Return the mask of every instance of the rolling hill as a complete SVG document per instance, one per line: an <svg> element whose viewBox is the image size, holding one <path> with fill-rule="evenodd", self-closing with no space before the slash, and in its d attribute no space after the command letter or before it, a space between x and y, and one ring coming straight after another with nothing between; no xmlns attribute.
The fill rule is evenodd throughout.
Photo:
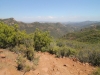
<svg viewBox="0 0 100 75"><path fill-rule="evenodd" d="M8 18L6 19L0 19L0 21L5 23L9 25L11 25L18 24L20 28L20 30L26 30L27 33L31 33L35 31L36 27L37 28L44 31L50 31L51 36L54 36L52 37L58 38L66 34L67 33L71 32L80 31L81 29L95 26L98 26L99 29L100 27L99 28L100 22L95 21L91 21L77 22L63 23L54 23L46 22L40 23L40 22L26 23L19 21L17 21L13 18Z"/></svg>
<svg viewBox="0 0 100 75"><path fill-rule="evenodd" d="M89 28L85 29L82 31L78 32L68 33L62 37L63 39L76 40L81 42L94 43L99 43L100 41L100 30L96 29L87 29Z"/></svg>
<svg viewBox="0 0 100 75"><path fill-rule="evenodd" d="M63 35L68 32L67 30L68 28L60 23L38 23L40 22L26 23L17 21L13 18L10 18L6 19L0 19L0 21L6 23L6 24L11 25L18 24L20 28L20 30L26 30L27 33L31 33L35 31L36 27L37 28L44 31L50 31L50 34L55 37L59 37Z"/></svg>

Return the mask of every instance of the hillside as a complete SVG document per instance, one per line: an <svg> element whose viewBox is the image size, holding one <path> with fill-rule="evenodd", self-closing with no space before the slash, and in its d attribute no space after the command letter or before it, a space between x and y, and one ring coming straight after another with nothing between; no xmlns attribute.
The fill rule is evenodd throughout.
<svg viewBox="0 0 100 75"><path fill-rule="evenodd" d="M82 31L78 32L68 33L61 38L67 39L74 40L76 40L82 42L95 43L99 43L100 41L100 32L99 27L98 25L98 29L90 29L92 28L83 29Z"/></svg>
<svg viewBox="0 0 100 75"><path fill-rule="evenodd" d="M67 29L69 28L65 26L60 23L38 23L40 22L26 23L17 21L13 18L9 18L7 19L0 19L0 21L1 21L9 25L19 24L18 25L20 26L20 30L26 30L27 33L31 33L35 31L36 29L37 28L44 31L50 31L50 34L55 37L60 37L69 31Z"/></svg>
<svg viewBox="0 0 100 75"><path fill-rule="evenodd" d="M96 29L95 27L88 29L83 29L79 32L75 32L66 34L62 39L55 39L51 37L47 31L42 31L38 29L32 34L28 34L24 31L20 31L20 30L18 27L18 25L8 25L4 23L1 22L0 25L0 48L4 48L1 50L0 51L0 62L1 60L0 66L1 68L0 73L3 75L16 75L14 74L21 75L19 74L28 75L33 75L31 74L38 75L45 75L43 74L50 75L67 75L65 74L72 75L87 75L91 73L94 69L93 65L94 66L100 66L100 44L99 45L100 39L100 30ZM95 72L93 73L99 72L99 69ZM38 25L39 23L34 22ZM9 51L7 50L5 49L9 49Z"/></svg>
<svg viewBox="0 0 100 75"><path fill-rule="evenodd" d="M78 25L81 29L83 27L84 29L85 26L89 26L94 24L98 24L100 22L98 21L85 21L81 22L72 22L64 23L65 25L69 25L78 27Z"/></svg>
<svg viewBox="0 0 100 75"><path fill-rule="evenodd" d="M40 22L26 23L18 21L17 21L13 18L9 18L7 19L0 19L0 21L1 21L9 25L11 25L18 24L20 28L20 30L26 30L27 33L31 33L35 31L36 27L37 28L44 31L50 31L50 33L52 36L57 38L62 36L66 34L67 33L71 32L80 31L81 29L91 27L91 25L98 25L99 22L93 21L87 21L81 22L77 22L73 23L75 22L69 23L51 23L47 22L41 23Z"/></svg>
<svg viewBox="0 0 100 75"><path fill-rule="evenodd" d="M96 69L92 66L91 67L88 63L84 64L86 63L81 63L78 61L74 61L70 58L66 57L67 58L55 58L55 55L51 55L51 54L44 52L46 53L42 53L40 52L36 54L39 56L40 56L38 65L35 70L31 70L28 72L26 72L25 75L88 75L94 70ZM17 64L16 63L16 59L18 55L16 53L12 52L9 51L4 49L0 49L1 52L2 50L2 53L0 53L0 75L23 75L24 73L23 71L18 71L16 68Z"/></svg>

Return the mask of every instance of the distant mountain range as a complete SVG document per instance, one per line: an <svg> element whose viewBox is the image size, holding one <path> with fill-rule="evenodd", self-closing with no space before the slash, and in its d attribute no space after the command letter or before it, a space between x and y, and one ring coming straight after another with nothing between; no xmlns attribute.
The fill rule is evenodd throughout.
<svg viewBox="0 0 100 75"><path fill-rule="evenodd" d="M43 22L45 23L36 22L30 23L26 23L19 21L17 21L13 18L9 18L7 19L0 19L0 21L5 23L9 25L11 25L18 24L20 28L20 30L26 30L27 33L31 33L35 31L36 27L37 28L44 31L50 31L50 34L55 37L57 38L62 36L67 33L72 32L78 31L84 28L90 27L94 25L100 25L100 22L95 21L91 21L77 22L73 22L67 23L69 22L63 23L51 23L45 22L47 23Z"/></svg>

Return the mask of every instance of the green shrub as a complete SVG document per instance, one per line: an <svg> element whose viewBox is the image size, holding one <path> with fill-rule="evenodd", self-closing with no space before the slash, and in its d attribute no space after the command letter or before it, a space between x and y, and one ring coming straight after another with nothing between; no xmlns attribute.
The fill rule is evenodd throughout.
<svg viewBox="0 0 100 75"><path fill-rule="evenodd" d="M18 46L16 46L11 49L9 50L12 51L18 54L20 49Z"/></svg>
<svg viewBox="0 0 100 75"><path fill-rule="evenodd" d="M33 64L37 66L39 61L39 57L40 59L39 55L38 57L34 57Z"/></svg>
<svg viewBox="0 0 100 75"><path fill-rule="evenodd" d="M60 47L58 51L56 53L57 57L68 57L72 55L75 55L76 54L76 50L69 47L65 47L67 46L63 47Z"/></svg>
<svg viewBox="0 0 100 75"><path fill-rule="evenodd" d="M15 30L14 26L9 26L1 22L0 23L0 47L5 48L12 46L16 45L15 44L14 38L16 33Z"/></svg>
<svg viewBox="0 0 100 75"><path fill-rule="evenodd" d="M66 46L66 41L61 39L60 39L58 40L57 41L57 46L62 47Z"/></svg>
<svg viewBox="0 0 100 75"><path fill-rule="evenodd" d="M82 49L84 50L80 50L77 56L77 59L78 57L80 61L83 62L88 62L95 66L100 66L100 50L96 50L86 49Z"/></svg>
<svg viewBox="0 0 100 75"><path fill-rule="evenodd" d="M100 66L100 50L94 50L90 52L89 57L89 62L93 64L92 65L96 66Z"/></svg>
<svg viewBox="0 0 100 75"><path fill-rule="evenodd" d="M56 53L59 49L60 47L56 45L56 42L51 42L49 46L48 47L48 52L52 54L56 54Z"/></svg>
<svg viewBox="0 0 100 75"><path fill-rule="evenodd" d="M34 50L34 48L33 47L29 47L29 49L28 47L26 52L27 60L28 58L31 62L33 60L35 55Z"/></svg>
<svg viewBox="0 0 100 75"><path fill-rule="evenodd" d="M100 75L100 68L99 68L90 75Z"/></svg>
<svg viewBox="0 0 100 75"><path fill-rule="evenodd" d="M21 71L26 71L24 72L31 71L29 70L36 68L34 67L34 63L32 65L32 62L31 62L24 57L25 56L19 55L17 58L17 69ZM35 58L34 62L35 60L36 60ZM38 65L38 62L37 63Z"/></svg>
<svg viewBox="0 0 100 75"><path fill-rule="evenodd" d="M89 62L89 54L90 50L86 49L82 50L80 50L77 56L78 58L81 62Z"/></svg>
<svg viewBox="0 0 100 75"><path fill-rule="evenodd" d="M10 50L18 54L20 53L24 55L25 55L25 54L27 50L26 46L24 44L20 44L18 47L17 45Z"/></svg>
<svg viewBox="0 0 100 75"><path fill-rule="evenodd" d="M27 72L31 70L32 69L29 65L25 65L24 71Z"/></svg>
<svg viewBox="0 0 100 75"><path fill-rule="evenodd" d="M50 36L49 32L45 31L47 32L40 31L42 30L37 29L34 34L34 42L35 50L37 50L37 51L42 49L42 47L47 47L50 43L52 41L52 37Z"/></svg>
<svg viewBox="0 0 100 75"><path fill-rule="evenodd" d="M24 70L25 66L26 59L22 56L20 56L22 55L18 56L17 61L17 66L18 64L17 69L20 70Z"/></svg>

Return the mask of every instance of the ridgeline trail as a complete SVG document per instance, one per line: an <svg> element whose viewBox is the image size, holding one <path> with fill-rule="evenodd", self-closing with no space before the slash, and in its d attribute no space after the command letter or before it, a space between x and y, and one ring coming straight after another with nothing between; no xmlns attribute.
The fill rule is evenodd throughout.
<svg viewBox="0 0 100 75"><path fill-rule="evenodd" d="M73 61L73 59L69 58L56 58L55 55L52 55L46 52L45 53L39 52L37 54L40 58L39 57L39 61L38 65L35 70L30 70L30 71L25 73L25 75L88 75L92 73L96 68L92 66L87 63L82 63L76 60L77 61ZM0 75L23 75L24 72L18 71L16 67L17 66L16 61L16 59L18 55L13 52L11 52L7 50L2 50L1 48L0 55Z"/></svg>

